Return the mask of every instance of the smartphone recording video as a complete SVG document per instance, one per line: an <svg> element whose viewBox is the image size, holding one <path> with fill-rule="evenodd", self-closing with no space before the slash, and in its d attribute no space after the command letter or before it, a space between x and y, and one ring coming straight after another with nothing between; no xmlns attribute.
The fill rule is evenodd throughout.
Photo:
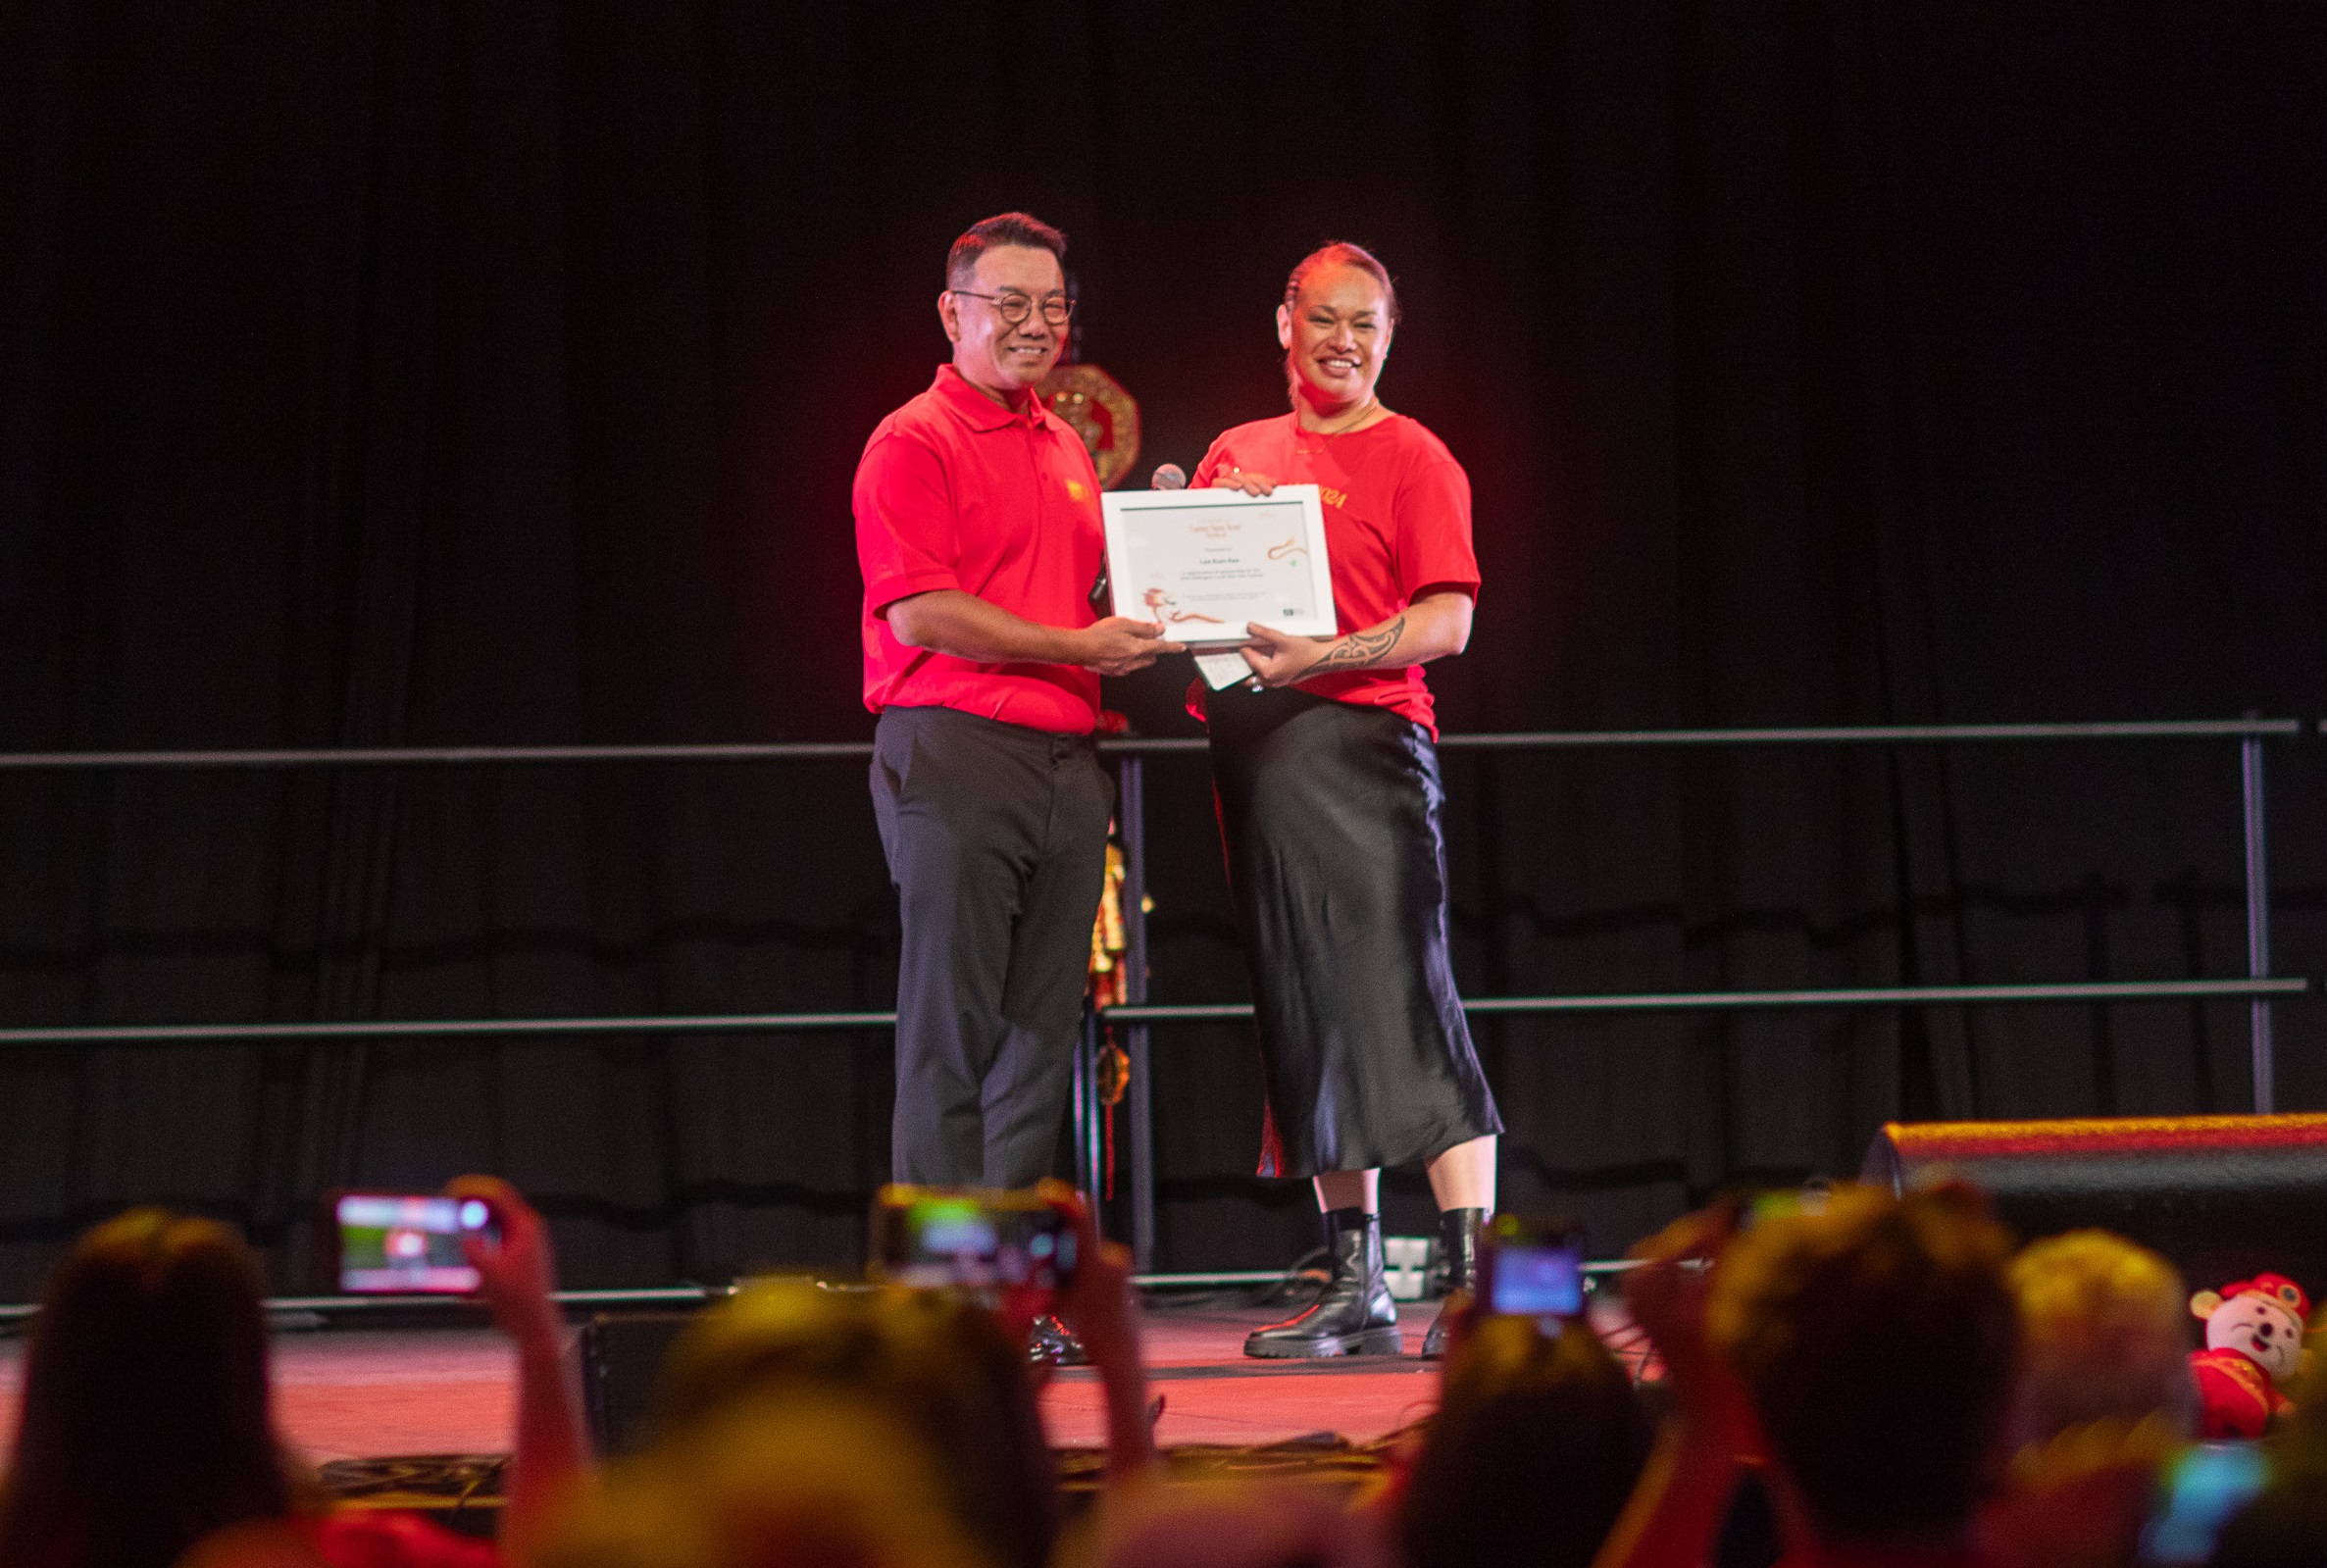
<svg viewBox="0 0 2327 1568"><path fill-rule="evenodd" d="M479 1199L418 1194L342 1193L331 1206L337 1237L337 1289L349 1293L469 1293L480 1287L480 1274L466 1259L462 1241L471 1235L498 1239L489 1205Z"/></svg>
<svg viewBox="0 0 2327 1568"><path fill-rule="evenodd" d="M1068 1216L1034 1189L1004 1191L888 1185L879 1190L873 1208L868 1277L878 1282L923 1289L1009 1290L1030 1289L1055 1293L1071 1282L1076 1264L1077 1237Z"/></svg>
<svg viewBox="0 0 2327 1568"><path fill-rule="evenodd" d="M1498 1215L1491 1223L1480 1260L1482 1295L1487 1312L1537 1319L1577 1317L1584 1309L1583 1238L1570 1229L1531 1222L1518 1215Z"/></svg>

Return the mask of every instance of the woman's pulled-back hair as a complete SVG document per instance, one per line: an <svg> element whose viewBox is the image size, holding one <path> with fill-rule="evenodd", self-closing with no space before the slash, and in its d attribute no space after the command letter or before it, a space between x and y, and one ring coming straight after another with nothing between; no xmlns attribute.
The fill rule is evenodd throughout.
<svg viewBox="0 0 2327 1568"><path fill-rule="evenodd" d="M266 1323L256 1263L238 1236L214 1222L146 1207L124 1213L85 1234L50 1279L29 1338L15 1462L0 1498L0 1563L56 1568L167 1568L200 1538L233 1523L289 1516L292 1491L270 1420Z"/></svg>
<svg viewBox="0 0 2327 1568"><path fill-rule="evenodd" d="M1288 279L1283 303L1289 311L1296 308L1300 290L1314 274L1335 267L1352 267L1369 274L1380 283L1384 291L1391 324L1396 324L1401 314L1393 278L1382 262L1362 246L1346 241L1332 241L1311 252L1295 265Z"/></svg>

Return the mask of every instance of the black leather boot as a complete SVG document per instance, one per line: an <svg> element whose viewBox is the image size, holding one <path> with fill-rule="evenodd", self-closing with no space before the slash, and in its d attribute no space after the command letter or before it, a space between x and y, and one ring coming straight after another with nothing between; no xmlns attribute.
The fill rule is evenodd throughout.
<svg viewBox="0 0 2327 1568"><path fill-rule="evenodd" d="M1316 1304L1291 1320L1255 1331L1245 1341L1246 1355L1267 1358L1303 1358L1357 1354L1399 1355L1403 1346L1395 1303L1388 1289L1380 1216L1351 1208L1327 1212L1323 1218L1332 1266L1331 1278Z"/></svg>
<svg viewBox="0 0 2327 1568"><path fill-rule="evenodd" d="M1469 1306L1476 1284L1479 1240L1489 1215L1483 1208L1458 1208L1440 1212L1440 1240L1444 1269L1444 1294L1440 1312L1426 1335L1422 1354L1427 1359L1443 1355L1449 1336L1451 1320Z"/></svg>

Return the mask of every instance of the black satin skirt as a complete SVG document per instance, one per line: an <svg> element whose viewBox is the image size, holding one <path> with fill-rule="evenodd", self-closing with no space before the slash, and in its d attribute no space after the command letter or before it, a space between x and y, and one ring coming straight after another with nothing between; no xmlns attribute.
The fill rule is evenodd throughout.
<svg viewBox="0 0 2327 1568"><path fill-rule="evenodd" d="M1451 972L1442 819L1443 796L1436 750L1426 731L1396 712L1319 698L1290 688L1255 692L1240 685L1206 695L1212 765L1235 906L1255 1002L1267 1104L1259 1175L1287 1178L1427 1162L1459 1143L1503 1130L1473 1047Z"/></svg>

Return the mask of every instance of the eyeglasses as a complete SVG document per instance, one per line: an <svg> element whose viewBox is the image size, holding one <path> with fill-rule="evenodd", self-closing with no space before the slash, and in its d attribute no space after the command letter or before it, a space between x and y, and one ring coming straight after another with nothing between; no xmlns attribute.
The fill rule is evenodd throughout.
<svg viewBox="0 0 2327 1568"><path fill-rule="evenodd" d="M1013 290L991 295L965 290L953 289L947 291L957 296L976 298L991 303L1000 319L1006 324L1015 327L1026 323L1037 303L1027 294ZM1038 303L1042 318L1051 327L1062 327L1069 321L1077 302L1060 294L1045 295Z"/></svg>

